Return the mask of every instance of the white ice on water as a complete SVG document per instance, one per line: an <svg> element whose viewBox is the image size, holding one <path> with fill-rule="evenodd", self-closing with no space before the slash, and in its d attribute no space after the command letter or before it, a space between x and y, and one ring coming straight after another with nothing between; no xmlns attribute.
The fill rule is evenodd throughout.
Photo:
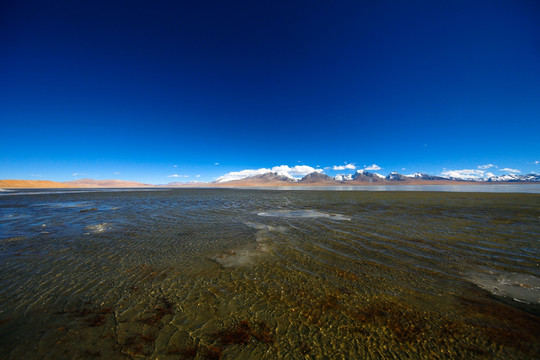
<svg viewBox="0 0 540 360"><path fill-rule="evenodd" d="M297 218L328 218L333 220L350 221L351 219L343 215L337 214L326 213L313 210L271 210L267 211L258 213L259 216L272 217Z"/></svg>
<svg viewBox="0 0 540 360"><path fill-rule="evenodd" d="M540 278L527 274L508 272L498 272L488 270L484 271L475 271L470 273L469 277L472 282L481 288L488 291L493 295L511 298L516 301L532 304L540 304Z"/></svg>

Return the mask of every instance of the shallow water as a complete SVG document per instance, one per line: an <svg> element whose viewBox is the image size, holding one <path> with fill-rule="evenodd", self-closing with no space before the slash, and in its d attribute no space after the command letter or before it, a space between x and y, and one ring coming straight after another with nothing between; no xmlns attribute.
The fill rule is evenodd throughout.
<svg viewBox="0 0 540 360"><path fill-rule="evenodd" d="M512 359L537 358L540 353L540 195L426 192L272 191L216 189L181 189L162 191L47 192L0 197L0 359L140 358L307 359L337 358L499 358Z"/></svg>

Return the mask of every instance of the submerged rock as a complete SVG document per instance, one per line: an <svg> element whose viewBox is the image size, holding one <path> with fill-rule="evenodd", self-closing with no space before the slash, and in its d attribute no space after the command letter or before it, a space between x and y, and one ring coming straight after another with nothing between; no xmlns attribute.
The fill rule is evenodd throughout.
<svg viewBox="0 0 540 360"><path fill-rule="evenodd" d="M100 223L102 224L90 225L87 226L83 229L87 230L92 233L101 233L106 231L110 229L111 227L109 223Z"/></svg>
<svg viewBox="0 0 540 360"><path fill-rule="evenodd" d="M237 250L231 250L218 255L210 259L220 264L223 268L234 267L250 266L255 264L263 258L270 250L269 246L265 244L259 244L252 248L248 248Z"/></svg>
<svg viewBox="0 0 540 360"><path fill-rule="evenodd" d="M258 223L252 222L244 222L244 226L245 225L251 228L263 231L273 232L284 233L287 231L287 228L282 226L275 226Z"/></svg>

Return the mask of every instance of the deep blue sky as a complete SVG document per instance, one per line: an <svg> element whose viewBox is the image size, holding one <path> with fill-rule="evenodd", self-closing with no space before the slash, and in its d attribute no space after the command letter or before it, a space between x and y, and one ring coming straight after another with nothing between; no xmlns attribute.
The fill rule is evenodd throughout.
<svg viewBox="0 0 540 360"><path fill-rule="evenodd" d="M384 174L394 170L404 173L419 171L438 174L446 170L475 169L488 163L497 175L506 167L528 173L540 170L540 104L540 2L533 1L170 1L47 1L3 1L0 6L0 178L71 180L82 177L130 179L154 183L212 179L230 171L299 164L324 167L354 163L358 169L376 163ZM175 174L189 177L169 178Z"/></svg>

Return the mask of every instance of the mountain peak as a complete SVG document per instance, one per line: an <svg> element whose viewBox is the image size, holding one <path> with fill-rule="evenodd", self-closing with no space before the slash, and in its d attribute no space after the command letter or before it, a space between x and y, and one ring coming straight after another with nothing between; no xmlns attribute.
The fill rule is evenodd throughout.
<svg viewBox="0 0 540 360"><path fill-rule="evenodd" d="M448 180L447 178L439 176L429 175L425 173L417 172L416 173L408 175L404 175L405 177L413 179L428 180Z"/></svg>
<svg viewBox="0 0 540 360"><path fill-rule="evenodd" d="M250 177L250 178L255 180L272 181L288 181L288 182L292 181L296 181L296 179L292 177L287 174L285 174L277 172L268 172L263 174L257 175Z"/></svg>
<svg viewBox="0 0 540 360"><path fill-rule="evenodd" d="M334 183L334 179L333 179L329 176L320 172L315 171L303 177L300 181L300 182L305 183L313 183L330 182Z"/></svg>
<svg viewBox="0 0 540 360"><path fill-rule="evenodd" d="M380 175L372 173L368 171L364 170L357 170L357 172L356 173L352 175L351 180L359 182L369 182L369 183L382 181L381 180L383 179Z"/></svg>
<svg viewBox="0 0 540 360"><path fill-rule="evenodd" d="M406 176L401 174L396 171L394 171L387 175L385 179L391 181L403 181L407 180L407 178Z"/></svg>
<svg viewBox="0 0 540 360"><path fill-rule="evenodd" d="M490 177L486 179L484 179L484 181L491 182L540 182L540 175L538 174L528 174L524 175L510 174L504 174L506 175L494 176Z"/></svg>

